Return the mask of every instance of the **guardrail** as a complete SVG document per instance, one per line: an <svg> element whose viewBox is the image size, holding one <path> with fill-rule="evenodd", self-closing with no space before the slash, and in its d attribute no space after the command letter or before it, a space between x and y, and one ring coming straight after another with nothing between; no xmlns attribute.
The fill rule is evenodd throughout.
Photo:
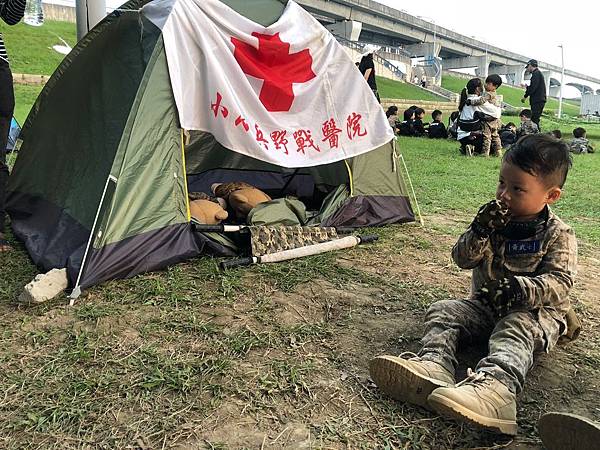
<svg viewBox="0 0 600 450"><path fill-rule="evenodd" d="M404 81L407 75L399 69L388 60L374 53L374 60L383 65L387 69L391 71L395 76ZM358 51L362 53L364 50L365 45L347 39L341 36L334 34L334 37L343 45L350 48Z"/></svg>

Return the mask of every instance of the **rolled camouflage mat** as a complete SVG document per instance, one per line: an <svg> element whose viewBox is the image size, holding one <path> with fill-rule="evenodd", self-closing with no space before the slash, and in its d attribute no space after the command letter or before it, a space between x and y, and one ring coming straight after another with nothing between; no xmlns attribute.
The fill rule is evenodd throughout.
<svg viewBox="0 0 600 450"><path fill-rule="evenodd" d="M305 227L299 226L251 226L249 229L251 236L251 255L258 256L270 254L312 245L334 240L338 238L338 234L336 229L332 227Z"/></svg>
<svg viewBox="0 0 600 450"><path fill-rule="evenodd" d="M234 259L221 262L220 267L225 269L255 264L279 262L323 253L353 247L362 243L374 242L378 239L378 235L369 235L367 236L349 236L329 241L268 254L243 258Z"/></svg>

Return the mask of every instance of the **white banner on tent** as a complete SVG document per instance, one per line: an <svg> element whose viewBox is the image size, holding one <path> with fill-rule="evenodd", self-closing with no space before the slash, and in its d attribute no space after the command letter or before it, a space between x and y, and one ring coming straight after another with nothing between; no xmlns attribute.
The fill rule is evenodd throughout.
<svg viewBox="0 0 600 450"><path fill-rule="evenodd" d="M383 111L364 79L342 47L329 32L295 2L289 1L282 15L276 23L266 28L242 16L218 0L177 0L162 30L172 87L181 125L185 129L210 132L224 146L237 152L284 167L307 167L339 161L372 150L391 140L394 136Z"/></svg>

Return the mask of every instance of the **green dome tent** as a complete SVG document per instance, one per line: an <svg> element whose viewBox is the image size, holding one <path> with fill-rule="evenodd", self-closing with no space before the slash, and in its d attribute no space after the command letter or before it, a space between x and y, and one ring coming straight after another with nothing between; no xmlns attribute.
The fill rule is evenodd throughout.
<svg viewBox="0 0 600 450"><path fill-rule="evenodd" d="M399 158L391 142L354 158L320 166L291 170L248 157L222 146L207 132L181 130L171 87L161 30L137 11L145 2L132 0L106 18L79 42L48 81L21 130L19 155L9 180L7 206L14 232L24 243L34 262L43 270L66 267L71 289L79 290L109 279L122 278L157 269L206 253L231 256L231 250L209 235L197 232L190 220L188 191L207 191L211 183L221 181L246 181L272 194L297 196L312 209L321 211L320 225L361 227L413 221L414 216L400 169ZM241 14L265 26L277 20L285 6L277 0L226 0L227 4ZM176 0L154 0L157 8L166 8Z"/></svg>

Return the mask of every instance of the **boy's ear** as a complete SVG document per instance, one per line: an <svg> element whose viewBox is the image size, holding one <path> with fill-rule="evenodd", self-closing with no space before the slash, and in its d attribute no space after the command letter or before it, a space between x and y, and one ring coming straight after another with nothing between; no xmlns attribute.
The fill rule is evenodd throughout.
<svg viewBox="0 0 600 450"><path fill-rule="evenodd" d="M547 192L546 197L546 203L550 205L554 203L560 199L562 192L561 188L557 187L553 187Z"/></svg>

